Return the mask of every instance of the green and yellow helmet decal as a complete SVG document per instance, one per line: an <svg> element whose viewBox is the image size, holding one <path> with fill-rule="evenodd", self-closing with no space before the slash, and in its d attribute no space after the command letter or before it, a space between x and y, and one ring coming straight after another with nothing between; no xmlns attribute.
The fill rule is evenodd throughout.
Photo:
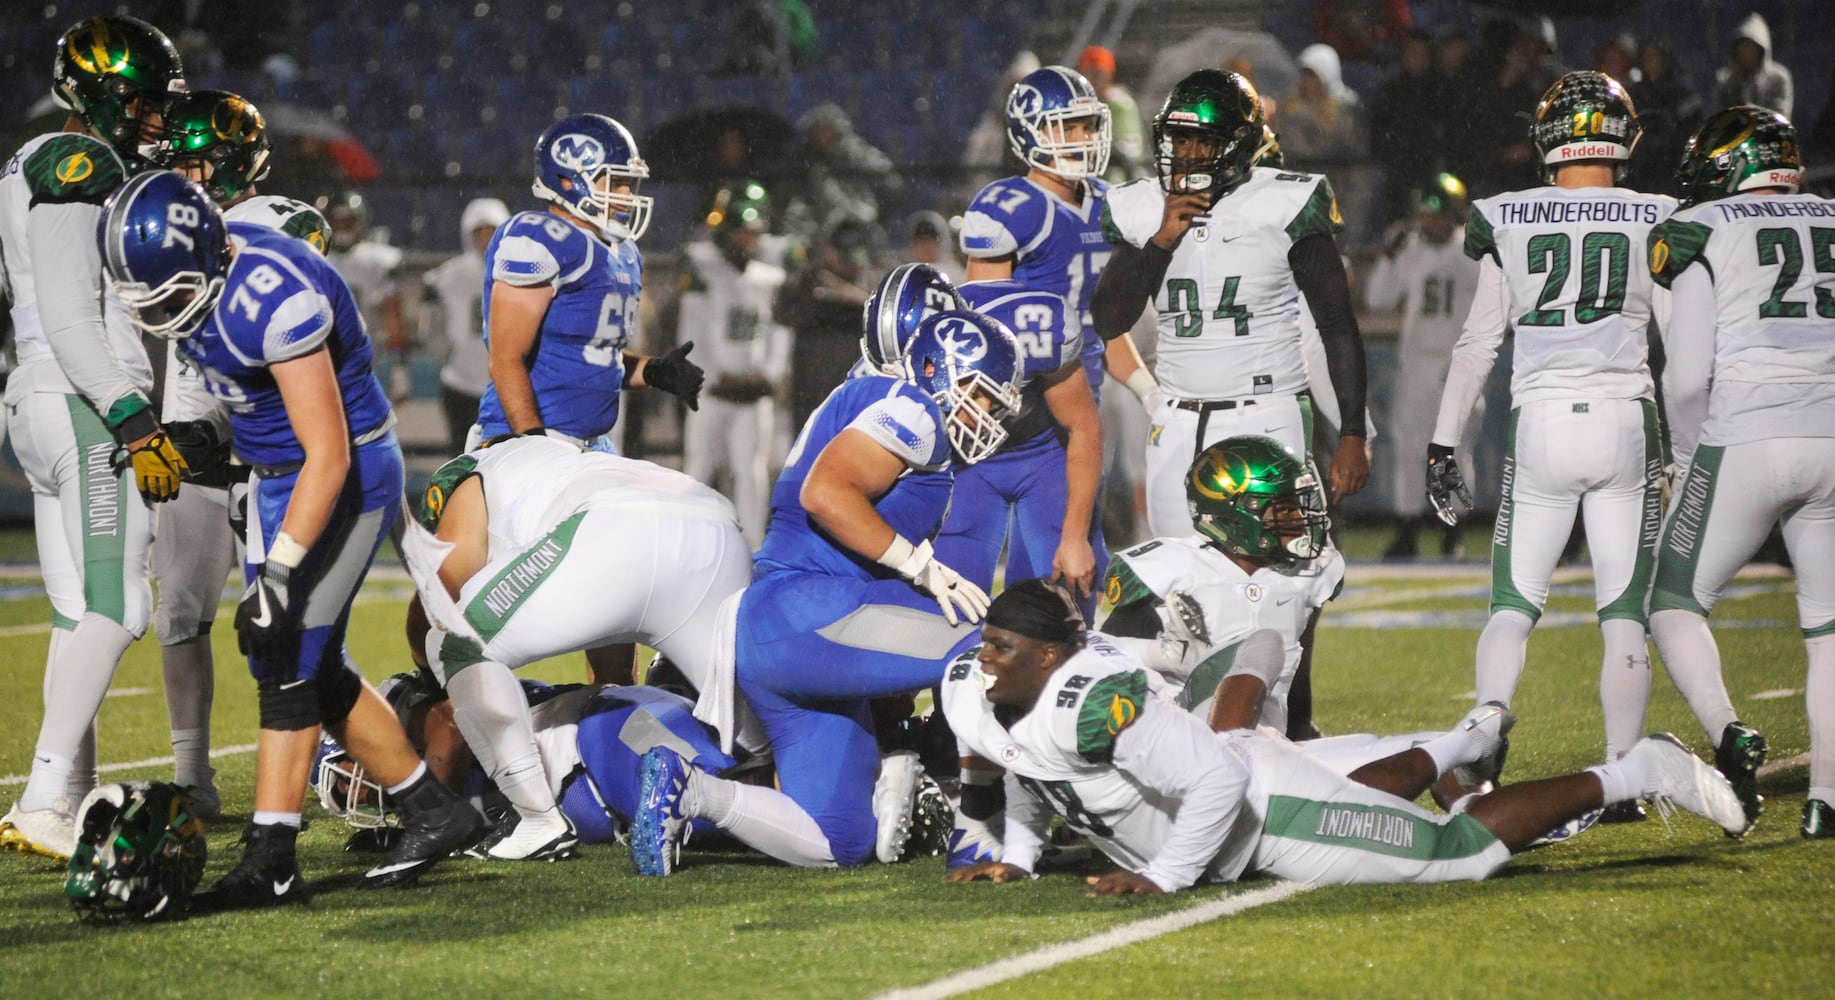
<svg viewBox="0 0 1835 1000"><path fill-rule="evenodd" d="M129 111L136 99L144 101L140 113L162 111L168 98L186 91L182 63L175 46L161 31L144 21L128 16L91 17L73 26L59 38L53 72L53 96L134 165L149 157L154 139L142 135L141 121Z"/></svg>
<svg viewBox="0 0 1835 1000"><path fill-rule="evenodd" d="M155 159L161 167L181 170L199 164L209 164L208 177L201 181L211 199L221 205L237 198L268 173L270 146L261 112L251 103L236 94L215 90L201 90L174 97L165 108L165 138Z"/></svg>
<svg viewBox="0 0 1835 1000"><path fill-rule="evenodd" d="M1236 73L1202 68L1177 82L1153 120L1156 168L1163 189L1172 194L1176 177L1180 192L1211 192L1220 197L1246 181L1262 153L1268 136L1262 103L1252 84ZM1218 147L1215 155L1204 157L1174 156L1174 140L1181 135L1195 135L1212 140Z"/></svg>
<svg viewBox="0 0 1835 1000"><path fill-rule="evenodd" d="M321 254L329 253L331 228L324 215L311 205L295 199L271 195L259 195L239 202L227 213L230 221L249 222L265 226L309 243Z"/></svg>
<svg viewBox="0 0 1835 1000"><path fill-rule="evenodd" d="M1615 178L1621 179L1642 131L1632 99L1623 85L1608 75L1593 71L1577 71L1564 75L1546 90L1534 113L1528 132L1540 158L1542 180L1551 184L1559 166L1582 161L1602 160L1615 162Z"/></svg>
<svg viewBox="0 0 1835 1000"><path fill-rule="evenodd" d="M1323 492L1309 464L1276 439L1258 435L1242 435L1222 440L1202 450L1189 469L1186 484L1188 507L1197 533L1231 555L1288 565L1313 558L1323 551L1328 522ZM1296 538L1284 539L1269 509L1286 500L1303 516Z"/></svg>
<svg viewBox="0 0 1835 1000"><path fill-rule="evenodd" d="M1750 104L1723 109L1705 121L1687 143L1675 177L1685 205L1701 203L1748 190L1774 187L1796 192L1801 183L1802 161L1795 128L1786 117L1771 110Z"/></svg>

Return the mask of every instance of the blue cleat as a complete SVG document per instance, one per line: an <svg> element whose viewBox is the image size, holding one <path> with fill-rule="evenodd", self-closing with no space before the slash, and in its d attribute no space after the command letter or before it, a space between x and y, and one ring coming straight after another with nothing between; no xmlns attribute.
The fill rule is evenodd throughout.
<svg viewBox="0 0 1835 1000"><path fill-rule="evenodd" d="M639 874L646 876L666 876L673 870L679 853L679 846L686 832L687 823L681 812L681 801L687 786L689 766L680 755L666 747L657 746L646 752L641 762L639 798L629 837L632 855Z"/></svg>

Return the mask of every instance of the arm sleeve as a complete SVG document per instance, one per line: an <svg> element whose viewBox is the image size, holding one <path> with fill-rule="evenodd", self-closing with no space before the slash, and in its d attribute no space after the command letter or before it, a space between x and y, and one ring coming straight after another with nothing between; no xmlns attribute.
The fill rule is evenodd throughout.
<svg viewBox="0 0 1835 1000"><path fill-rule="evenodd" d="M1689 465L1708 411L1710 383L1713 371L1716 318L1715 290L1712 276L1707 267L1687 268L1671 282L1670 324L1663 343L1666 361L1663 377L1663 391L1673 453L1678 463Z"/></svg>
<svg viewBox="0 0 1835 1000"><path fill-rule="evenodd" d="M1008 771L1005 778L1006 815L1001 862L1036 873L1038 860L1049 835L1049 825L1053 814L1031 793L1023 787L1014 772Z"/></svg>
<svg viewBox="0 0 1835 1000"><path fill-rule="evenodd" d="M1220 852L1233 824L1239 819L1247 793L1249 774L1239 761L1224 753L1202 722L1165 704L1154 704L1116 738L1113 760L1116 768L1139 784L1179 804L1170 834L1142 874L1168 893L1193 885Z"/></svg>
<svg viewBox="0 0 1835 1000"><path fill-rule="evenodd" d="M1461 334L1453 349L1448 377L1431 441L1449 447L1456 446L1461 439L1461 432L1489 376L1505 331L1505 291L1501 267L1493 255L1481 257L1478 287Z"/></svg>
<svg viewBox="0 0 1835 1000"><path fill-rule="evenodd" d="M1091 312L1098 333L1106 341L1115 339L1131 329L1161 284L1174 252L1160 249L1149 241L1144 247L1137 248L1125 242L1116 243L1111 256L1103 270L1091 300Z"/></svg>
<svg viewBox="0 0 1835 1000"><path fill-rule="evenodd" d="M1367 437L1365 414L1367 391L1364 347L1351 303L1348 281L1334 241L1320 233L1302 237L1289 250L1288 258L1296 280L1318 328L1341 417L1340 433L1345 436Z"/></svg>
<svg viewBox="0 0 1835 1000"><path fill-rule="evenodd" d="M149 406L145 394L133 383L112 350L104 323L102 307L102 268L96 236L101 207L83 202L37 204L28 211L27 230L41 323L58 365L74 387L104 416L111 429Z"/></svg>

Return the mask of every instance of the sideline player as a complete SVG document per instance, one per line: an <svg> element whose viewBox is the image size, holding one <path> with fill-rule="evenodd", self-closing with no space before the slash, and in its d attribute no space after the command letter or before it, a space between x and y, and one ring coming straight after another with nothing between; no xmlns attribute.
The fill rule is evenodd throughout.
<svg viewBox="0 0 1835 1000"><path fill-rule="evenodd" d="M123 653L147 628L151 603L145 565L154 534L152 504L178 496L186 463L159 422L148 358L133 327L112 298L105 300L94 236L105 198L148 158L159 135L166 98L185 89L179 53L157 28L129 16L82 20L58 38L52 96L71 113L64 130L30 139L7 163L0 177L0 242L18 362L5 387L12 443L33 490L36 548L53 616L44 687L44 710L27 785L0 822L0 846L64 859L76 848L75 809L96 781L94 720Z"/></svg>
<svg viewBox="0 0 1835 1000"><path fill-rule="evenodd" d="M1460 801L1451 815L1433 814L1411 800L1457 762L1478 760L1493 748L1506 713L1485 705L1447 736L1360 767L1347 776L1272 731L1252 729L1267 677L1248 670L1228 676L1216 701L1231 728L1220 732L1149 691L1149 671L1099 634L1088 634L1073 603L1041 580L1009 586L989 608L981 647L954 660L943 686L943 706L961 740L983 754L1010 747L1008 835L1000 858L949 873L951 882L1027 880L1034 873L1054 813L1092 840L1121 869L1087 879L1091 895L1161 894L1205 881L1230 882L1252 873L1313 884L1432 882L1484 879L1550 831L1606 804L1647 795L1710 819L1736 837L1750 827L1729 783L1665 733L1644 739L1619 760L1580 773L1517 783Z"/></svg>
<svg viewBox="0 0 1835 1000"><path fill-rule="evenodd" d="M1255 166L1268 141L1260 97L1240 75L1201 69L1177 83L1155 119L1158 175L1111 191L1102 225L1115 252L1095 291L1092 310L1110 374L1140 396L1152 424L1146 444L1149 529L1156 538L1190 532L1183 481L1195 455L1214 441L1238 434L1272 435L1298 455L1310 455L1313 418L1299 319L1301 293L1319 330L1340 412L1340 442L1330 470L1330 493L1335 502L1359 491L1367 480L1364 352L1335 235L1343 227L1330 184L1323 176ZM1159 314L1154 372L1148 373L1128 332L1150 301Z"/></svg>
<svg viewBox="0 0 1835 1000"><path fill-rule="evenodd" d="M402 805L409 827L397 848L362 878L364 887L411 884L421 871L471 840L482 823L474 811L428 774L388 707L351 664L343 644L352 602L400 504L403 468L388 402L371 368L372 349L349 291L325 258L303 242L259 226L226 222L201 187L167 170L139 174L109 200L97 238L111 284L144 332L183 339L184 353L229 411L234 448L252 467L245 576L248 585L234 622L259 692L260 714L254 811L241 860L198 903L221 910L304 902L311 894L294 856L302 802L322 724L350 746Z"/></svg>
<svg viewBox="0 0 1835 1000"><path fill-rule="evenodd" d="M420 646L433 673L451 693L455 718L485 771L515 808L494 833L469 853L490 860L545 860L569 854L578 835L556 803L514 669L560 654L638 640L662 653L699 691L708 688L722 640L721 606L745 587L751 573L750 547L740 533L733 507L724 497L680 472L527 434L457 457L435 471L403 547L431 626ZM763 740L751 734L740 740L759 750Z"/></svg>
<svg viewBox="0 0 1835 1000"><path fill-rule="evenodd" d="M879 759L868 700L934 686L947 659L969 641L988 600L984 592L935 557L931 543L950 502L952 466L974 464L995 451L1006 435L999 421L1019 405L1021 371L1015 342L1002 326L974 312L946 311L924 320L906 348L903 379L871 374L843 381L806 424L774 489L771 527L757 556L753 580L738 605L736 671L739 688L763 724L775 758L781 792L710 778L662 747L645 757L644 806L632 829L632 853L642 875L669 874L685 818L702 817L767 855L802 866L854 866L875 852L878 833L871 802Z"/></svg>
<svg viewBox="0 0 1835 1000"><path fill-rule="evenodd" d="M1497 195L1474 203L1466 228L1465 253L1481 262L1478 292L1456 345L1427 459L1427 489L1437 513L1449 526L1456 523L1453 494L1471 506L1454 455L1507 328L1514 331L1511 428L1493 540L1491 613L1476 651L1476 703L1511 702L1523 669L1529 634L1543 611L1552 574L1579 511L1592 557L1597 612L1604 643L1600 680L1607 762L1628 751L1642 731L1650 683L1644 612L1659 525L1662 452L1647 341L1654 287L1640 258L1650 230L1674 211L1674 198L1617 188L1642 131L1632 101L1621 84L1604 74L1586 71L1566 74L1544 93L1529 128L1546 186ZM1642 820L1643 808L1632 802L1609 810L1605 822Z"/></svg>
<svg viewBox="0 0 1835 1000"><path fill-rule="evenodd" d="M1716 763L1741 795L1749 819L1760 812L1756 771L1767 755L1764 737L1737 719L1722 677L1720 651L1706 621L1728 581L1753 556L1773 526L1780 524L1796 577L1799 618L1808 660L1806 697L1810 742L1810 777L1800 832L1805 838L1835 838L1835 277L1835 202L1798 191L1802 168L1795 128L1781 115L1752 105L1715 113L1690 139L1677 173L1687 207L1651 232L1650 270L1674 295L1663 385L1680 480L1659 546L1649 625L1665 667L1716 748Z"/></svg>

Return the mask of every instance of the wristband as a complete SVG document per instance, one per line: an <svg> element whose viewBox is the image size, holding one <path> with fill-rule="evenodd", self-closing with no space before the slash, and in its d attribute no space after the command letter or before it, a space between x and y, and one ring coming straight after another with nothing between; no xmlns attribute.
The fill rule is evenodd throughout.
<svg viewBox="0 0 1835 1000"><path fill-rule="evenodd" d="M1148 396L1153 391L1159 389L1159 385L1147 368L1143 366L1138 368L1127 377L1125 384L1145 406L1148 402Z"/></svg>
<svg viewBox="0 0 1835 1000"><path fill-rule="evenodd" d="M297 568L306 555L308 550L289 535L283 531L278 533L267 554L267 561L291 569Z"/></svg>
<svg viewBox="0 0 1835 1000"><path fill-rule="evenodd" d="M894 538L885 551L877 558L877 562L908 577L905 566L917 552L915 546L902 536L895 533Z"/></svg>

